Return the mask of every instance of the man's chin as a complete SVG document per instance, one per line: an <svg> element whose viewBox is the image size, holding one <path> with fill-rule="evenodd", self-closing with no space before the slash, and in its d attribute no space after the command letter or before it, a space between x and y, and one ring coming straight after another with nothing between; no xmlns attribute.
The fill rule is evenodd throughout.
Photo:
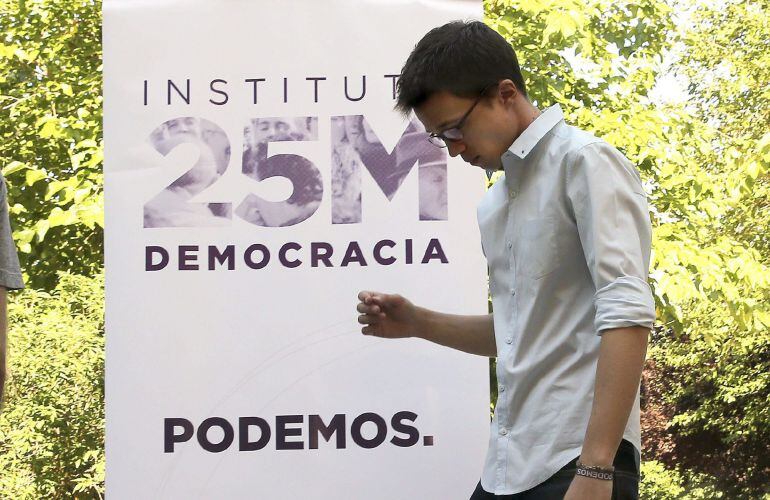
<svg viewBox="0 0 770 500"><path fill-rule="evenodd" d="M486 161L480 158L478 158L478 159L474 161L473 165L479 168L487 171L492 170L498 170L501 168L495 166L489 162Z"/></svg>

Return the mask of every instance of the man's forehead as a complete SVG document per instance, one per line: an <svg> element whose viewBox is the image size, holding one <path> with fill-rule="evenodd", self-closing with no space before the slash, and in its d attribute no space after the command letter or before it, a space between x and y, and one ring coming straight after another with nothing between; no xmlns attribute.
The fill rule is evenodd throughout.
<svg viewBox="0 0 770 500"><path fill-rule="evenodd" d="M473 100L466 98L460 97L447 91L439 91L430 95L430 97L419 106L415 108L415 114L429 132L439 132L455 122L464 114L468 105Z"/></svg>

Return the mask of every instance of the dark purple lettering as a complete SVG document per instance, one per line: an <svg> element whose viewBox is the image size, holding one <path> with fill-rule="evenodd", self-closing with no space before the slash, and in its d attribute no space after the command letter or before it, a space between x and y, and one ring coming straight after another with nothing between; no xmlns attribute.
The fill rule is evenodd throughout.
<svg viewBox="0 0 770 500"><path fill-rule="evenodd" d="M253 104L257 104L258 100L257 96L258 94L257 89L259 81L260 82L262 82L267 81L263 78L256 78L254 79L245 79L245 82L254 84L253 85Z"/></svg>
<svg viewBox="0 0 770 500"><path fill-rule="evenodd" d="M356 444L363 448L369 449L374 448L382 444L387 437L388 428L384 419L376 413L367 412L360 415L353 422L351 428L351 437ZM363 438L362 430L362 426L368 422L375 424L377 431L374 437L370 439Z"/></svg>
<svg viewBox="0 0 770 500"><path fill-rule="evenodd" d="M235 270L235 245L227 245L221 253L216 246L210 245L208 248L208 270L214 270L217 262L221 265L227 264L227 270Z"/></svg>
<svg viewBox="0 0 770 500"><path fill-rule="evenodd" d="M333 249L332 245L326 242L311 242L311 267L318 267L319 262L323 262L325 267L333 267L330 258L333 253Z"/></svg>
<svg viewBox="0 0 770 500"><path fill-rule="evenodd" d="M203 421L198 428L197 435L197 439L201 447L212 453L218 453L227 449L234 442L234 430L231 424L225 418L219 417L210 417ZM224 434L222 441L218 443L212 443L208 437L208 431L213 427L217 427L221 428Z"/></svg>
<svg viewBox="0 0 770 500"><path fill-rule="evenodd" d="M189 77L186 81L186 93L183 94L173 81L169 79L167 89L167 104L171 106L171 89L173 88L177 93L185 102L186 104L190 105L190 81Z"/></svg>
<svg viewBox="0 0 770 500"><path fill-rule="evenodd" d="M276 416L276 450L297 450L304 449L304 443L301 441L287 441L287 437L297 436L301 436L302 432L302 428L287 428L287 424L302 424L304 420L304 415L288 415L284 416Z"/></svg>
<svg viewBox="0 0 770 500"><path fill-rule="evenodd" d="M307 77L306 80L309 81L313 81L314 83L314 102L318 103L318 83L319 81L323 81L327 79L326 77Z"/></svg>
<svg viewBox="0 0 770 500"><path fill-rule="evenodd" d="M421 263L424 264L428 263L431 259L438 259L444 264L449 263L447 259L442 248L439 240L435 238L432 238L429 243Z"/></svg>
<svg viewBox="0 0 770 500"><path fill-rule="evenodd" d="M228 94L222 90L214 88L214 83L222 83L227 84L227 81L222 79L215 79L210 82L210 89L214 92L223 96L224 96L224 100L220 102L209 99L209 102L216 105L223 105L228 102L229 98Z"/></svg>
<svg viewBox="0 0 770 500"><path fill-rule="evenodd" d="M265 267L269 262L270 258L270 253L267 247L261 244L253 244L246 249L244 253L244 260L247 266L252 269L261 269ZM253 253L258 251L262 253L262 259L258 262L253 261Z"/></svg>
<svg viewBox="0 0 770 500"><path fill-rule="evenodd" d="M382 240L375 244L373 252L375 261L379 264L384 265L390 265L396 262L396 258L392 257L382 257L381 252L382 248L388 246L386 247L392 248L395 246L395 242L391 240Z"/></svg>
<svg viewBox="0 0 770 500"><path fill-rule="evenodd" d="M407 437L394 436L390 441L393 444L400 447L410 447L416 445L419 441L419 432L416 427L404 423L404 421L413 422L418 418L417 414L409 411L402 411L395 413L391 420L391 426L395 432L406 434Z"/></svg>
<svg viewBox="0 0 770 500"><path fill-rule="evenodd" d="M384 75L385 78L391 78L392 80L392 98L396 100L397 80L397 79L402 75L399 74L395 75Z"/></svg>
<svg viewBox="0 0 770 500"><path fill-rule="evenodd" d="M364 258L360 247L357 242L354 241L349 243L345 254L340 265L344 267L348 266L350 262L356 262L363 266L368 266Z"/></svg>
<svg viewBox="0 0 770 500"><path fill-rule="evenodd" d="M297 251L302 248L300 244L294 242L290 242L281 246L279 253L279 260L284 267L291 268L295 268L301 265L302 261L298 259L292 260L287 259L286 255L289 250L293 250Z"/></svg>
<svg viewBox="0 0 770 500"><path fill-rule="evenodd" d="M164 453L173 453L175 443L180 443L189 441L194 434L194 426L189 420L182 418L164 418ZM177 428L181 428L181 433L177 433L175 432Z"/></svg>
<svg viewBox="0 0 770 500"><path fill-rule="evenodd" d="M344 89L346 98L351 101L359 101L363 99L366 93L366 77L364 74L362 77L362 91L360 96L356 98L350 97L348 90L348 78L346 75L344 78Z"/></svg>
<svg viewBox="0 0 770 500"><path fill-rule="evenodd" d="M268 443L271 436L271 430L269 425L264 419L257 417L239 417L239 451L256 451L264 448ZM249 441L249 429L252 427L258 427L260 431L260 438L256 441Z"/></svg>
<svg viewBox="0 0 770 500"><path fill-rule="evenodd" d="M405 239L405 260L406 264L412 264L413 262L413 242L411 239L407 239L406 241Z"/></svg>
<svg viewBox="0 0 770 500"><path fill-rule="evenodd" d="M319 437L319 433L327 443L336 432L336 449L346 449L346 443L345 414L337 414L333 417L328 426L324 422L320 415L309 415L309 449L318 449Z"/></svg>
<svg viewBox="0 0 770 500"><path fill-rule="evenodd" d="M197 259L197 254L192 254L189 252L198 252L199 247L195 245L182 245L178 247L179 261L179 270L198 270L200 266L196 263Z"/></svg>
<svg viewBox="0 0 770 500"><path fill-rule="evenodd" d="M145 271L156 271L164 269L169 264L169 253L165 248L158 246L147 246L145 250ZM154 264L153 259L154 255L160 255L160 261Z"/></svg>

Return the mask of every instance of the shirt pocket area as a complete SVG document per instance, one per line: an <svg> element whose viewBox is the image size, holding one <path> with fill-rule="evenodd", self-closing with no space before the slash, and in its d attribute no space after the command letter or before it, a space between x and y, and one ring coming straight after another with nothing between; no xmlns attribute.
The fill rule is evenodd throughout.
<svg viewBox="0 0 770 500"><path fill-rule="evenodd" d="M540 218L525 220L521 226L518 257L518 268L520 273L532 279L538 280L550 274L558 268L561 262L556 234L556 225L552 217L544 217Z"/></svg>

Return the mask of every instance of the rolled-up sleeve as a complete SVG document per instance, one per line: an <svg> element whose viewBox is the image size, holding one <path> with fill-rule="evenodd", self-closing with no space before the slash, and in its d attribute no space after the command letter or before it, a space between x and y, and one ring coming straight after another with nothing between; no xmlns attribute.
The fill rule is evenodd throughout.
<svg viewBox="0 0 770 500"><path fill-rule="evenodd" d="M566 184L567 195L574 215L588 268L595 286L594 304L596 311L594 325L599 336L607 329L633 326L654 327L655 309L652 293L647 281L651 247L651 226L646 196L636 169L620 152L605 142L595 142L581 148L572 155L567 167Z"/></svg>

